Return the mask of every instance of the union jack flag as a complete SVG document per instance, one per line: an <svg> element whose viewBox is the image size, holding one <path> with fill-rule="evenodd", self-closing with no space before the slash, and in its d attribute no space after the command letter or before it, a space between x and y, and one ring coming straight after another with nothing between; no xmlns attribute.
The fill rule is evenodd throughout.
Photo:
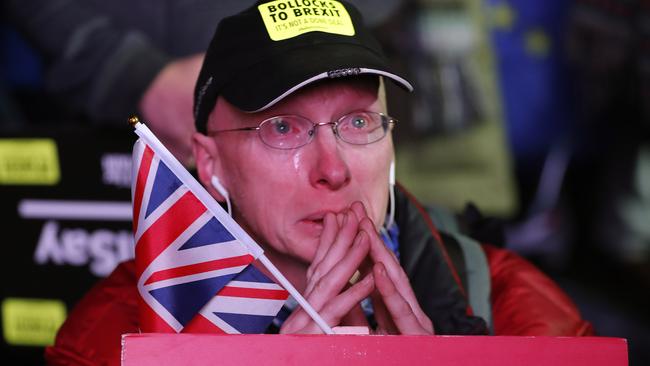
<svg viewBox="0 0 650 366"><path fill-rule="evenodd" d="M265 276L253 266L249 266L233 280L220 290L190 323L184 328L183 332L196 333L209 333L250 334L263 333L283 306L288 297L288 292Z"/></svg>
<svg viewBox="0 0 650 366"><path fill-rule="evenodd" d="M282 305L288 294L284 289L272 282L251 264L263 252L224 211L212 212L202 201L208 194L192 176L166 151L157 151L139 139L134 146L134 163L132 193L137 285L140 296L140 316L141 330L145 332L172 332L191 331L229 333L263 332ZM252 317L256 319L256 327L250 326ZM261 324L262 315L264 320L267 324ZM185 329L190 323L195 325Z"/></svg>

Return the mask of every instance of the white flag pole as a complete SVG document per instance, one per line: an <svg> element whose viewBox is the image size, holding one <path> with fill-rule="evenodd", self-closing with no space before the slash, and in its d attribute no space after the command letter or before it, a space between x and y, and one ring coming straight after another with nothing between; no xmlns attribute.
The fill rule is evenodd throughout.
<svg viewBox="0 0 650 366"><path fill-rule="evenodd" d="M263 249L234 221L206 190L164 146L147 126L140 122L137 117L130 117L129 122L135 129L135 133L141 138L158 154L168 167L194 194L234 237L236 238L249 248L255 258L258 258L261 262L293 297L321 329L325 334L335 334L332 330L322 318L308 302L270 261L263 253Z"/></svg>
<svg viewBox="0 0 650 366"><path fill-rule="evenodd" d="M260 261L293 297L319 327L325 334L334 334L333 330L329 326L308 302L293 286L272 263L263 253L259 258Z"/></svg>

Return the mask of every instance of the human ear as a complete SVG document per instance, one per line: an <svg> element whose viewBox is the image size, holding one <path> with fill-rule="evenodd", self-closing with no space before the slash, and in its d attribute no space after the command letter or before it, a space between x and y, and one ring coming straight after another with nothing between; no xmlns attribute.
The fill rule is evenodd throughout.
<svg viewBox="0 0 650 366"><path fill-rule="evenodd" d="M222 172L220 155L218 153L215 141L211 138L200 133L194 133L192 137L192 144L193 152L196 162L196 166L199 179L202 184L211 195L219 202L225 202L227 198L220 192L216 189L212 183L213 176L223 177ZM221 184L223 188L223 181L220 181ZM225 186L222 190L226 191Z"/></svg>

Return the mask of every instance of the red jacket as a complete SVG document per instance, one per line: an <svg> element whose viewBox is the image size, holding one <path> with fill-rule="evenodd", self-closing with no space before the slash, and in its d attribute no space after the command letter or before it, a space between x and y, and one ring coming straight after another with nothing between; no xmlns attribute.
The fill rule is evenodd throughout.
<svg viewBox="0 0 650 366"><path fill-rule="evenodd" d="M584 336L593 334L591 326L581 318L577 309L568 297L546 276L525 260L509 251L490 246L484 246L488 260L491 274L494 329L496 335L515 335ZM122 333L138 333L137 306L137 294L134 261L129 261L119 265L109 277L102 281L89 292L74 309L60 330L54 346L47 348L45 354L49 365L119 365L121 338Z"/></svg>
<svg viewBox="0 0 650 366"><path fill-rule="evenodd" d="M527 261L510 251L487 245L482 245L490 270L492 318L495 335L510 335L581 336L594 334L591 326L583 320L574 304L554 282ZM46 349L45 356L50 365L120 365L121 334L138 332L138 308L134 260L119 265L111 275L96 285L77 305L59 331L55 345ZM430 268L437 267L434 279L446 276L438 269L449 271L454 278L458 276L437 230L421 207L402 194L398 202L398 223L400 230L400 245L401 259L424 311L433 321L437 331L446 327L441 325L447 317L454 316L459 319L450 323L465 322L468 326L466 334L472 334L472 328L478 324L469 314L466 320L456 313L442 314L428 299L440 297L427 289L427 283L431 283ZM441 286L444 293L456 292L464 295L464 290L458 281L448 280L449 284ZM432 263L433 251L439 251L442 263ZM463 309L467 306L466 299L451 299ZM448 334L458 334L451 328ZM459 285L460 289L451 287Z"/></svg>

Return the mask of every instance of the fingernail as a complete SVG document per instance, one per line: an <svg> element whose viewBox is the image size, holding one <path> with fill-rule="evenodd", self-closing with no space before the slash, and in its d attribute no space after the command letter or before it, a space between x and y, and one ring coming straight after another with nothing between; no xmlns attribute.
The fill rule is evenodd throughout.
<svg viewBox="0 0 650 366"><path fill-rule="evenodd" d="M379 275L386 276L386 269L384 265L382 264L384 263L379 262L378 264L379 268L379 272L381 274Z"/></svg>
<svg viewBox="0 0 650 366"><path fill-rule="evenodd" d="M374 281L374 277L372 273L368 273L365 277L358 282L359 283L364 286L367 286L373 283Z"/></svg>

